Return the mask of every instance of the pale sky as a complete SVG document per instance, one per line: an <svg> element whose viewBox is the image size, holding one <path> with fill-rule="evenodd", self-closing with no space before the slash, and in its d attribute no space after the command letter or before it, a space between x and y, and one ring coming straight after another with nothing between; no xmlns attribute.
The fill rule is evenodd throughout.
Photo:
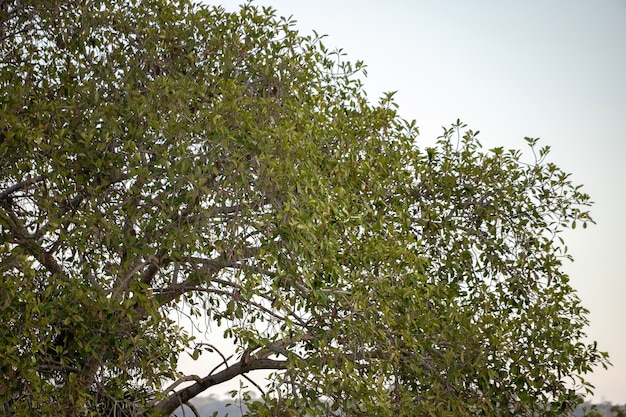
<svg viewBox="0 0 626 417"><path fill-rule="evenodd" d="M384 1L330 0L257 0L256 5L273 6L281 16L293 15L301 32L309 34L314 30L328 36L323 43L330 48L342 48L350 61L363 60L369 68L365 88L373 102L385 91L395 91L403 118L417 120L423 143L431 143L441 132L441 126L448 126L458 118L480 133L479 138L485 147L525 148L523 137L541 137L541 144L552 147L552 161L573 175L573 182L582 183L595 202L591 212L598 225L566 233L566 243L577 262L566 267L585 307L591 310L588 336L610 353L613 366L608 371L598 370L588 378L596 387L595 400L626 404L626 230L624 181L626 177L626 0L529 0L516 2L491 0L388 0ZM204 0L210 4L220 4L234 11L242 0Z"/></svg>

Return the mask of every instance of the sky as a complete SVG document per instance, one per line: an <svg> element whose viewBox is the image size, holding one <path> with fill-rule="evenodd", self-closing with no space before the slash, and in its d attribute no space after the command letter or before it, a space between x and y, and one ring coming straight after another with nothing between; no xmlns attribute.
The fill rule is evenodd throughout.
<svg viewBox="0 0 626 417"><path fill-rule="evenodd" d="M274 7L279 15L295 17L297 29L306 35L314 31L328 35L324 42L329 49L342 48L350 61L363 60L367 65L366 91L373 102L384 92L395 91L402 117L416 120L424 145L430 145L443 129L459 118L473 130L480 130L479 138L485 147L525 148L524 137L540 137L540 143L552 147L551 160L572 175L573 181L582 185L595 203L591 212L597 224L585 230L577 229L564 235L570 252L577 261L565 267L585 307L590 310L589 341L596 340L600 349L608 351L613 365L606 371L599 369L587 377L596 387L594 402L626 403L626 217L621 213L625 207L626 149L626 0L528 0L519 2L491 0L389 0L383 1L331 0L257 0L254 4ZM220 4L228 10L236 10L242 0L204 1L209 4Z"/></svg>

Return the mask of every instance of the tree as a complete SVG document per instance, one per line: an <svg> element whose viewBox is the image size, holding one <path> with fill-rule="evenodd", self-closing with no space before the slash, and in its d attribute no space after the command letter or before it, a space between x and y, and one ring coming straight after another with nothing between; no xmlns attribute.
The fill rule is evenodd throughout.
<svg viewBox="0 0 626 417"><path fill-rule="evenodd" d="M0 13L0 267L2 274L0 344L0 405L3 415L121 415L167 414L209 388L238 376L254 377L253 370L274 369L262 401L248 403L249 415L489 415L557 416L572 410L592 388L582 377L595 366L608 364L606 354L582 342L588 317L561 266L569 256L559 234L565 228L589 223L589 197L547 158L548 149L527 138L534 156L527 164L518 150L481 150L476 133L457 121L431 149L417 146L417 127L398 116L392 93L371 104L358 78L364 67L326 49L320 37L298 35L291 21L276 17L274 10L246 4L236 13L179 1L154 0L4 1ZM176 311L221 325L234 343L232 358L194 337L171 316ZM209 375L185 376L176 370L177 358L186 352L201 360L210 353L223 356L223 364Z"/></svg>
<svg viewBox="0 0 626 417"><path fill-rule="evenodd" d="M615 413L616 417L623 417L626 415L625 412L626 407L618 406L620 405L614 405L616 406L611 406L611 410L610 408L611 413Z"/></svg>

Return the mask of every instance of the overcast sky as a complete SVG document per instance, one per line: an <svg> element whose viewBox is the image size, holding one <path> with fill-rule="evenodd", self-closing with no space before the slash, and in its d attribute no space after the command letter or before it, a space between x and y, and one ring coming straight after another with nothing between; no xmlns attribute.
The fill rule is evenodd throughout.
<svg viewBox="0 0 626 417"><path fill-rule="evenodd" d="M574 182L581 183L596 203L591 212L598 224L586 230L576 230L565 235L570 251L577 261L566 268L585 305L591 312L590 339L598 341L600 348L609 352L614 366L607 371L599 370L588 378L596 387L595 401L626 403L626 219L622 212L626 209L625 184L626 170L626 0L529 0L516 2L491 0L388 0L384 1L330 0L303 1L291 0L257 0L256 5L271 5L283 16L293 15L301 32L327 34L325 46L343 48L351 61L362 60L369 66L365 88L373 102L385 91L396 91L402 117L417 120L423 143L431 143L441 132L441 126L447 126L459 118L475 130L480 130L479 138L485 147L498 146L524 148L523 136L541 137L541 144L552 146L552 161L573 175ZM210 4L221 4L229 10L235 10L242 0L205 0Z"/></svg>

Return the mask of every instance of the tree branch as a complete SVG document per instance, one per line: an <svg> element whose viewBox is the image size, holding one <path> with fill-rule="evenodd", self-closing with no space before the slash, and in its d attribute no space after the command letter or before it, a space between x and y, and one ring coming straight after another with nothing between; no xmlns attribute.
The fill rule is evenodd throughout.
<svg viewBox="0 0 626 417"><path fill-rule="evenodd" d="M5 189L0 192L0 199L4 199L14 192L22 189L26 188L31 185L42 180L43 180L43 176L31 177L30 176L25 179Z"/></svg>
<svg viewBox="0 0 626 417"><path fill-rule="evenodd" d="M222 255L209 259L194 257L190 257L188 261L196 266L199 271L210 277L219 271L225 268L237 266L244 259L252 257L258 253L259 248L253 247L245 247L241 252L235 253L232 256ZM189 291L202 290L190 277L180 283L173 282L165 288L153 291L161 295L160 304L164 305L172 301L181 295Z"/></svg>
<svg viewBox="0 0 626 417"><path fill-rule="evenodd" d="M199 412L195 406L189 401L188 401L184 403L184 405L190 408L193 413L195 417L201 417L200 413Z"/></svg>
<svg viewBox="0 0 626 417"><path fill-rule="evenodd" d="M254 370L266 369L271 370L276 370L287 369L288 364L288 360L254 359L247 361L240 361L220 372L213 375L209 375L197 381L192 385L173 393L167 398L158 403L155 408L168 416L177 408L211 387L219 384Z"/></svg>
<svg viewBox="0 0 626 417"><path fill-rule="evenodd" d="M191 381L199 382L203 379L196 375L188 375L180 378L166 388L164 392L168 392L172 391L181 384L185 382L193 382Z"/></svg>
<svg viewBox="0 0 626 417"><path fill-rule="evenodd" d="M37 242L35 236L31 235L26 228L10 209L7 211L0 209L0 220L4 219L4 222L14 237L16 243L30 255L34 257L39 262L50 272L54 275L63 275L64 273L63 269L54 258L51 253L44 250Z"/></svg>

